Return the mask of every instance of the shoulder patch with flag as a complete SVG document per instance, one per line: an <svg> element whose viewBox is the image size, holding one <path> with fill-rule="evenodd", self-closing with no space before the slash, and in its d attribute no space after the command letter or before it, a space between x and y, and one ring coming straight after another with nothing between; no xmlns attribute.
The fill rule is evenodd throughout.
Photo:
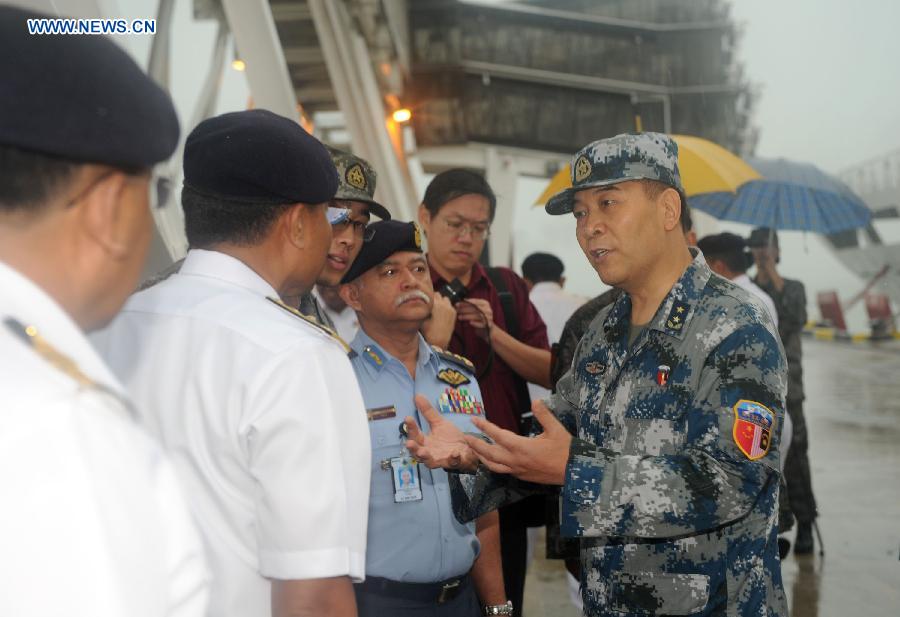
<svg viewBox="0 0 900 617"><path fill-rule="evenodd" d="M733 407L735 417L733 431L734 440L741 452L751 460L756 460L765 456L769 451L773 432L775 425L775 414L768 408L760 403L741 399Z"/></svg>

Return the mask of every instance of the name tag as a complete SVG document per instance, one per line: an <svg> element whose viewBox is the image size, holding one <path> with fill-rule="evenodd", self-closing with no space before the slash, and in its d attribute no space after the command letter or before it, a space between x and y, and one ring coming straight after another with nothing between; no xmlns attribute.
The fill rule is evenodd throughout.
<svg viewBox="0 0 900 617"><path fill-rule="evenodd" d="M367 409L367 415L368 421L372 421L392 418L396 416L396 410L395 406L384 406L382 407Z"/></svg>

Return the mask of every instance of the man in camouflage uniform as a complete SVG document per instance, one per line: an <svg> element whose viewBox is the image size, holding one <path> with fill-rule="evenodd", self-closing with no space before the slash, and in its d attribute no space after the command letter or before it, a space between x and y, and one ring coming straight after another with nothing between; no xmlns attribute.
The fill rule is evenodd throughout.
<svg viewBox="0 0 900 617"><path fill-rule="evenodd" d="M782 519L793 513L797 523L797 532L794 548L795 554L811 554L813 550L812 526L817 516L817 507L811 484L811 474L808 456L808 435L803 410L804 392L802 376L802 361L801 334L807 320L805 288L800 281L782 278L777 271L776 265L780 260L778 237L772 229L759 228L752 231L748 241L757 267L757 275L754 280L774 301L779 318L778 329L784 347L788 365L788 382L786 406L793 428L790 445L784 467L789 512L782 512Z"/></svg>
<svg viewBox="0 0 900 617"><path fill-rule="evenodd" d="M685 204L677 162L677 145L664 134L620 135L588 145L573 160L573 187L552 198L545 209L552 214L575 213L577 239L604 282L624 289L622 297L599 313L578 347L572 367L558 385L548 409L538 402L532 407L545 432L531 440L476 420L493 443L457 434L430 409L426 415L432 427L427 437L410 421L409 449L424 463L466 471L481 463L474 475L453 475L454 507L463 521L545 485L562 485L561 533L581 539L584 610L589 616L686 615L787 615L776 544L779 473L779 438L787 383L784 354L769 313L748 292L712 274L697 250L689 250L679 223Z"/></svg>
<svg viewBox="0 0 900 617"><path fill-rule="evenodd" d="M388 209L373 199L378 175L367 161L348 152L328 147L338 172L339 184L337 193L330 204L332 208L342 209L343 216L329 216L332 223L332 242L325 265L316 283L319 299L312 291L299 298L299 310L332 329L336 329L334 322L320 303L320 299L328 303L330 309L338 313L346 308L335 289L352 264L362 247L364 234L372 213L384 220L390 220L391 216Z"/></svg>

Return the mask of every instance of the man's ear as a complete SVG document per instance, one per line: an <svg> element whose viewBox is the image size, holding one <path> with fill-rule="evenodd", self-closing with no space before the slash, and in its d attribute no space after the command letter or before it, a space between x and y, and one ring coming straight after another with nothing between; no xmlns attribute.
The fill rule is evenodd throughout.
<svg viewBox="0 0 900 617"><path fill-rule="evenodd" d="M124 196L129 179L123 172L114 172L90 189L86 195L70 207L77 209L74 213L79 221L81 230L106 253L115 260L123 259L131 252L134 240L133 236L135 227L133 221L135 216L144 216L144 213L131 211L139 207L146 207L146 203L141 204L127 203Z"/></svg>
<svg viewBox="0 0 900 617"><path fill-rule="evenodd" d="M314 207L300 203L295 203L282 213L277 224L281 232L288 240L291 244L300 249L305 248L309 242L310 225L312 213L310 209Z"/></svg>
<svg viewBox="0 0 900 617"><path fill-rule="evenodd" d="M420 204L418 210L418 220L419 224L426 236L429 234L431 221L431 214L424 205L425 204Z"/></svg>
<svg viewBox="0 0 900 617"><path fill-rule="evenodd" d="M339 294L344 303L355 311L360 311L361 307L359 300L359 292L358 285L355 281L351 283L341 285L339 289Z"/></svg>
<svg viewBox="0 0 900 617"><path fill-rule="evenodd" d="M678 227L680 231L681 201L680 195L674 188L668 188L661 193L659 197L662 210L663 222L665 230L669 232Z"/></svg>

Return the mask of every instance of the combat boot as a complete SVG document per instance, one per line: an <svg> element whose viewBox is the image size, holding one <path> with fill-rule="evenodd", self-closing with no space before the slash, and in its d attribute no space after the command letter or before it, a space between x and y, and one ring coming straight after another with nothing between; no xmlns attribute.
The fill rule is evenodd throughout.
<svg viewBox="0 0 900 617"><path fill-rule="evenodd" d="M811 554L813 551L814 545L811 522L803 522L797 521L797 534L795 539L794 552L795 555L804 555Z"/></svg>

